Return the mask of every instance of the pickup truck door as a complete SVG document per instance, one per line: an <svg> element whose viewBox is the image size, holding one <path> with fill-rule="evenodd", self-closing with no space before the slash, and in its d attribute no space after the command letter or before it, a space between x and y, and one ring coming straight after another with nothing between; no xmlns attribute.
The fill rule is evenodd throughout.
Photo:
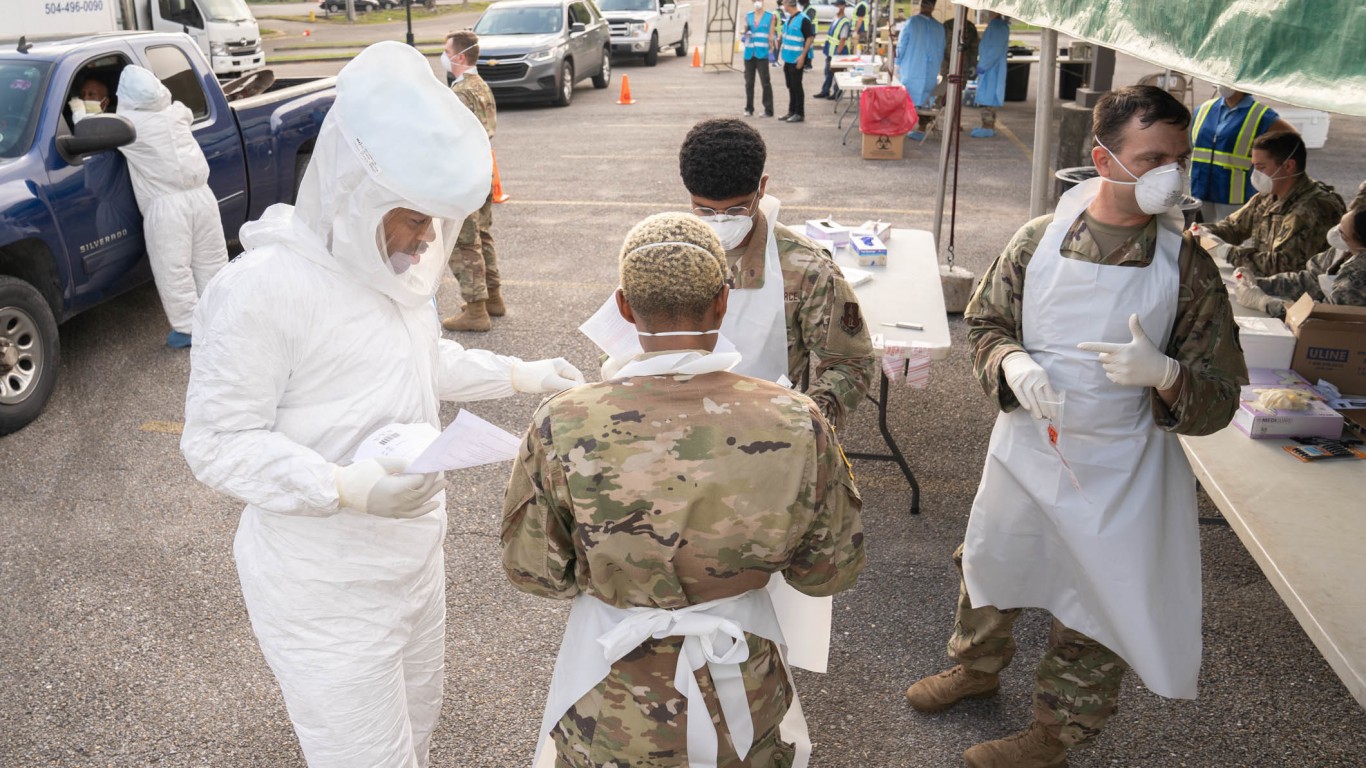
<svg viewBox="0 0 1366 768"><path fill-rule="evenodd" d="M217 198L225 235L229 241L235 240L240 226L247 220L249 183L240 133L234 117L209 65L198 48L190 45L181 46L163 43L139 44L135 42L135 52L141 54L143 65L155 74L170 91L173 99L188 106L195 116L193 132L206 157L210 171L209 185ZM260 158L261 167L268 167L274 158Z"/></svg>
<svg viewBox="0 0 1366 768"><path fill-rule="evenodd" d="M146 279L146 268L134 274L134 268L143 257L142 222L123 155L116 150L94 154L78 164L68 163L56 150L56 137L71 134L70 115L65 105L81 79L90 76L104 82L112 95L116 90L118 70L131 61L131 50L117 48L83 60L67 60L51 77L42 134L51 137L42 150L48 182L45 192L67 255L66 265L69 276L63 316L67 316Z"/></svg>

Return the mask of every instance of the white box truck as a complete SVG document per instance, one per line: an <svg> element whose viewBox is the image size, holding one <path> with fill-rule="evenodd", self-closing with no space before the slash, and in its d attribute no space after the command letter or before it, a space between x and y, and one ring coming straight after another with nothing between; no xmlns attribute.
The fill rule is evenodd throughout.
<svg viewBox="0 0 1366 768"><path fill-rule="evenodd" d="M209 60L214 74L220 77L233 76L264 66L264 56L259 27L244 0L18 0L19 21L17 34L33 39L68 38L80 35L125 30L184 32L191 37Z"/></svg>

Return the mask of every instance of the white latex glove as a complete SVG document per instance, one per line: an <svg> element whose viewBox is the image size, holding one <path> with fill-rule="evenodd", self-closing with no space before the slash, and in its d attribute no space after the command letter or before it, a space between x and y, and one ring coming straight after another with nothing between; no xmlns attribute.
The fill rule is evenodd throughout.
<svg viewBox="0 0 1366 768"><path fill-rule="evenodd" d="M1026 352L1018 351L1006 356L1001 365L1003 375L1020 404L1037 419L1055 419L1057 415L1057 404L1060 399L1051 386L1045 370Z"/></svg>
<svg viewBox="0 0 1366 768"><path fill-rule="evenodd" d="M87 116L85 106L85 101L78 97L74 97L69 100L68 105L72 115L72 119L73 123L78 122L82 119Z"/></svg>
<svg viewBox="0 0 1366 768"><path fill-rule="evenodd" d="M513 388L519 392L528 393L549 393L561 391L585 383L583 374L562 357L529 362L519 361L513 365L511 374Z"/></svg>
<svg viewBox="0 0 1366 768"><path fill-rule="evenodd" d="M1175 384L1180 373L1180 364L1160 351L1149 339L1143 329L1137 314L1132 314L1129 323L1133 339L1128 343L1087 342L1077 345L1079 350L1099 353L1099 360L1111 381L1120 385L1153 387L1164 390L1169 389Z"/></svg>
<svg viewBox="0 0 1366 768"><path fill-rule="evenodd" d="M402 474L411 461L395 457L379 457L336 468L335 476L340 506L381 517L407 519L421 516L435 510L440 504L434 497L446 487L441 473L421 474Z"/></svg>
<svg viewBox="0 0 1366 768"><path fill-rule="evenodd" d="M1268 306L1273 299L1249 279L1242 277L1234 288L1234 298L1237 303L1244 307L1268 313Z"/></svg>

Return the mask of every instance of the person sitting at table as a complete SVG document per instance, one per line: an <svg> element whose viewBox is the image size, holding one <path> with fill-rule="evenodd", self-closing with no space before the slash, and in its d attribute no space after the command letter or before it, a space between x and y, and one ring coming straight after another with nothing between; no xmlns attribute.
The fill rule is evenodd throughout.
<svg viewBox="0 0 1366 768"><path fill-rule="evenodd" d="M878 366L858 299L829 254L813 241L778 223L779 200L766 196L766 144L757 129L738 119L714 119L698 122L687 135L679 152L680 174L691 200L691 210L717 232L733 275L730 309L722 331L744 357L735 372L775 382L784 376L799 387L810 376L802 391L816 401L825 417L839 430L865 396Z"/></svg>
<svg viewBox="0 0 1366 768"><path fill-rule="evenodd" d="M1306 171L1307 152L1301 136L1293 131L1271 131L1257 138L1252 145L1253 172L1250 181L1258 193L1242 207L1218 223L1198 225L1197 234L1221 241L1210 253L1224 258L1235 268L1242 267L1264 276L1303 269L1310 257L1324 249L1326 232L1345 212L1344 202L1333 188L1309 177Z"/></svg>
<svg viewBox="0 0 1366 768"><path fill-rule="evenodd" d="M1306 294L1318 302L1341 305L1366 306L1366 210L1356 210L1346 214L1327 234L1328 249L1310 259L1304 270L1282 273L1266 277L1244 276L1240 270L1234 273L1239 279L1234 292L1235 300L1242 306L1262 311L1273 317L1284 319L1287 307Z"/></svg>

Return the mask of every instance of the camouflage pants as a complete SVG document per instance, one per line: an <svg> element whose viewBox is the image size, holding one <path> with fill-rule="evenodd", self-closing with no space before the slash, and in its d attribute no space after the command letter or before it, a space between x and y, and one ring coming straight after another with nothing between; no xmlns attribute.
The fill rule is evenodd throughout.
<svg viewBox="0 0 1366 768"><path fill-rule="evenodd" d="M982 128L994 129L996 122L996 107L979 107Z"/></svg>
<svg viewBox="0 0 1366 768"><path fill-rule="evenodd" d="M466 302L488 300L490 290L500 287L500 279L493 239L490 231L492 219L492 199L491 194L480 209L467 217L456 239L456 247L450 255L449 265L460 285L462 299Z"/></svg>
<svg viewBox="0 0 1366 768"><path fill-rule="evenodd" d="M1117 654L1084 634L1068 628L1054 618L1050 634L1050 647L1038 668L1033 696L1033 717L1069 746L1083 743L1096 736L1116 710L1121 682L1128 665ZM963 549L961 544L954 552L954 562L960 573L960 596L957 607L954 630L948 644L948 654L952 660L975 672L997 673L1008 665L1017 651L1011 628L1022 609L999 610L991 606L973 607L961 576Z"/></svg>

